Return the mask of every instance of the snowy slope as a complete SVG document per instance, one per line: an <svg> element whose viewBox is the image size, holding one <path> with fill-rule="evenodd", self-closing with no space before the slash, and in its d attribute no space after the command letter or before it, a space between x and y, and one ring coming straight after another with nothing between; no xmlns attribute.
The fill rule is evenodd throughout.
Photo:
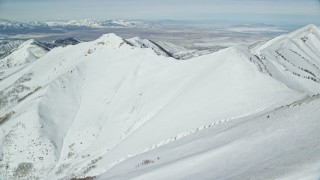
<svg viewBox="0 0 320 180"><path fill-rule="evenodd" d="M320 92L320 47L320 29L314 25L309 25L291 33L283 35L264 43L258 45L251 50L253 54L257 55L261 64L262 62L269 73L274 77L285 83L288 87L302 91L305 91L311 94L316 94Z"/></svg>
<svg viewBox="0 0 320 180"><path fill-rule="evenodd" d="M257 48L251 51L259 54L258 58L244 47L234 47L184 61L178 61L172 57L159 56L153 49L134 46L114 34L107 34L92 42L85 42L72 46L54 48L36 61L31 61L21 68L14 66L5 70L8 76L4 76L0 83L0 179L70 179L74 177L97 176L101 178L126 179L135 177L139 179L188 178L214 178L221 179L225 178L248 179L252 175L264 179L287 177L315 176L319 166L317 146L319 121L319 103L318 96L308 97L307 95L318 90L316 86L306 86L305 91L289 88L284 80L271 74L281 70L267 66L276 59L259 59L262 51ZM301 48L306 48L307 44L301 44Z"/></svg>
<svg viewBox="0 0 320 180"><path fill-rule="evenodd" d="M5 101L2 105L1 111L2 123L1 128L4 139L1 146L3 156L2 167L6 168L6 163L11 165L4 172L4 178L13 177L15 171L26 163L31 167L26 177L44 177L49 175L53 179L60 177L102 173L115 162L129 154L142 152L148 147L181 133L225 119L232 119L272 109L298 98L302 98L304 94L298 93L289 89L277 81L259 71L241 52L234 48L227 49L214 54L204 56L188 61L176 61L170 58L159 56L150 49L135 48L127 44L120 37L110 34L104 36L93 42L83 43L77 45L54 49L37 61L1 82L1 92ZM21 147L30 147L20 153ZM18 137L27 132L28 136ZM244 101L252 102L244 105Z"/></svg>
<svg viewBox="0 0 320 180"><path fill-rule="evenodd" d="M189 59L200 56L212 53L215 50L200 50L202 51L188 49L184 47L173 44L173 43L161 41L157 42L152 41L147 39L143 39L138 37L134 37L134 38L127 39L127 40L131 45L142 48L150 48L154 51L159 55L170 57L172 57L176 59L183 60Z"/></svg>
<svg viewBox="0 0 320 180"><path fill-rule="evenodd" d="M134 58L126 60L122 59L114 65L96 67L98 63L90 64L87 70L89 76L85 76L81 91L82 97L80 106L64 140L64 145L61 150L60 165L54 170L55 174L50 175L53 179L65 176L64 172L75 172L78 177L88 172L95 174L99 174L118 160L125 157L129 154L138 153L155 144L181 133L224 119L239 117L262 111L266 109L272 109L293 99L300 98L302 94L297 94L266 75L259 73L255 66L248 61L240 57L237 62L238 53L234 48L213 56L191 61L181 64L174 61L163 62L164 60L148 57L146 59ZM88 154L94 160L94 164L84 160ZM79 164L78 166L66 168L66 164ZM92 96L92 87L100 87ZM133 68L130 64L136 64L138 60L143 62ZM52 107L49 101L42 104L46 107ZM125 74L117 74L119 66ZM100 81L95 82L98 77L106 77ZM253 102L245 106L243 105L244 101ZM99 68L104 69L104 72L96 70ZM55 117L47 112L46 116ZM91 121L88 126L88 117ZM60 173L60 168L65 171ZM108 85L102 82L109 82ZM106 54L106 59L110 59ZM273 87L271 91L268 87ZM93 60L98 58L94 56ZM261 88L252 88L256 86Z"/></svg>
<svg viewBox="0 0 320 180"><path fill-rule="evenodd" d="M193 131L184 138L179 138L170 143L150 151L133 157L121 162L107 171L105 174L99 175L97 179L137 179L141 180L148 179L184 179L293 179L309 179L311 180L320 178L320 137L319 130L320 124L319 120L320 96L315 96L257 116L251 116L206 127L202 129Z"/></svg>
<svg viewBox="0 0 320 180"><path fill-rule="evenodd" d="M23 64L29 63L36 60L41 57L48 52L49 49L40 43L36 41L32 40L29 40L20 45L18 48L14 49L12 53L2 59L0 59L0 70L16 66L21 65L25 65Z"/></svg>
<svg viewBox="0 0 320 180"><path fill-rule="evenodd" d="M0 80L4 79L9 76L13 74L23 68L27 65L43 56L45 54L50 50L54 48L62 46L64 47L70 45L74 45L80 43L81 41L75 38L65 38L63 39L59 39L49 43L44 43L33 40L30 40L25 42L17 40L17 41L8 40L3 42L2 45L0 42L0 50L6 50L4 54L0 58Z"/></svg>

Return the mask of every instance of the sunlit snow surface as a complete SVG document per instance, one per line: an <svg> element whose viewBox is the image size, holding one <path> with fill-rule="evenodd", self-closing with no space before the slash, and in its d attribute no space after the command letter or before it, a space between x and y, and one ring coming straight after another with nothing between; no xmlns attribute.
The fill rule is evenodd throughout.
<svg viewBox="0 0 320 180"><path fill-rule="evenodd" d="M314 26L308 26L297 31L268 42L257 44L253 47L232 47L210 54L186 60L178 60L161 55L151 48L144 48L133 46L114 34L107 34L94 41L66 47L58 47L31 61L19 56L18 64L1 70L0 96L0 179L68 179L76 177L96 176L101 179L246 179L273 179L278 178L295 179L304 178L315 179L319 178L320 163L320 144L319 121L320 113L319 86L319 29ZM300 56L293 55L291 50L296 51ZM277 56L277 52L283 53L281 59Z"/></svg>

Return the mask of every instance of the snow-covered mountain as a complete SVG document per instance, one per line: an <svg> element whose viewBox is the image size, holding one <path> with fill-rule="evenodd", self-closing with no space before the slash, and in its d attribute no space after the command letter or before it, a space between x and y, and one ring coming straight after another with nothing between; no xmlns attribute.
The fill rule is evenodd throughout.
<svg viewBox="0 0 320 180"><path fill-rule="evenodd" d="M319 96L319 84L310 85L308 78L291 81L291 75L275 76L284 72L283 68L277 65L278 60L272 56L273 47L280 43L279 39L260 44L251 49L243 47L232 47L213 53L181 61L160 54L151 41L137 39L125 40L114 34L107 34L92 42L85 42L72 46L54 48L43 56L19 69L15 67L1 70L0 93L0 179L70 179L76 177L96 177L100 179L241 179L273 179L280 178L295 179L303 177L316 178L320 169L319 132L320 105ZM286 36L287 39L298 42L301 32L306 32L310 41L296 45L307 55L311 45L315 48L309 56L310 61L319 63L318 28L308 26ZM295 84L306 84L303 89L296 85L288 86L288 80ZM293 48L296 43L291 46L283 46L282 51ZM293 57L287 60L296 61ZM304 60L301 64L309 62Z"/></svg>
<svg viewBox="0 0 320 180"><path fill-rule="evenodd" d="M159 55L170 57L172 57L176 59L183 60L189 59L200 56L212 53L215 50L194 50L188 49L184 47L173 44L173 43L161 41L157 42L152 41L147 39L143 39L138 37L136 37L125 40L129 43L134 46L142 48L150 48L154 51Z"/></svg>
<svg viewBox="0 0 320 180"><path fill-rule="evenodd" d="M273 39L265 43L259 44L252 48L251 51L258 59L252 58L259 64L274 77L285 83L288 87L302 91L308 92L312 94L320 92L319 82L320 84L320 55L319 51L320 43L320 33L319 28L314 25L308 25L308 26L293 32Z"/></svg>
<svg viewBox="0 0 320 180"><path fill-rule="evenodd" d="M17 66L26 65L24 64L30 63L36 60L41 57L49 51L49 49L41 43L34 40L29 40L23 43L10 54L4 58L0 59L0 68L1 70L11 68Z"/></svg>
<svg viewBox="0 0 320 180"><path fill-rule="evenodd" d="M69 38L58 39L51 42L41 42L33 40L26 41L20 40L4 40L0 41L0 60L3 59L13 53L23 54L22 56L20 55L15 54L10 57L6 58L6 60L2 60L2 62L7 61L7 59L9 64L12 63L8 61L12 61L13 62L17 60L8 60L9 59L21 59L17 61L23 62L21 61L29 61L28 58L33 57L41 57L37 55L36 54L38 53L32 52L31 48L32 49L42 49L46 51L46 52L54 48L59 47L64 47L70 45L75 45L82 42L82 41L78 39L73 37L69 37ZM33 46L32 48L30 47ZM3 63L6 64L8 63Z"/></svg>

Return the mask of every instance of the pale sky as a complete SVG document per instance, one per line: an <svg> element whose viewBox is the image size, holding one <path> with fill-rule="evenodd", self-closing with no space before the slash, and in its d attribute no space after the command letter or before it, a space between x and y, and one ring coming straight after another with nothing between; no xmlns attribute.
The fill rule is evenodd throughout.
<svg viewBox="0 0 320 180"><path fill-rule="evenodd" d="M104 19L135 19L158 20L162 19L181 20L223 20L244 23L254 22L258 23L279 24L283 23L292 24L310 24L308 23L320 24L320 0L0 0L0 18L5 19L23 21L63 20L89 18Z"/></svg>

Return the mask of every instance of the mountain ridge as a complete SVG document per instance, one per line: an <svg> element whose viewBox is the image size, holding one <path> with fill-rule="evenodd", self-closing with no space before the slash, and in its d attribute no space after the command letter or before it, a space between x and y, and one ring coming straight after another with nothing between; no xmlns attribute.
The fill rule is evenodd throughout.
<svg viewBox="0 0 320 180"><path fill-rule="evenodd" d="M238 174L254 171L255 177L266 178L281 177L285 174L278 173L272 168L280 166L276 158L269 158L270 162L260 167L256 162L264 162L264 152L271 156L285 154L286 162L291 163L291 156L286 153L286 148L278 148L286 142L291 146L295 143L289 135L293 132L307 132L295 136L301 143L292 147L310 149L310 154L290 149L288 151L303 155L297 160L303 160L303 164L295 163L291 166L304 171L299 165L311 165L315 164L304 160L318 153L311 150L314 145L299 140L310 137L317 138L316 129L320 125L316 119L320 114L315 111L319 106L318 97L313 95L320 92L318 83L310 85L308 79L297 77L291 81L291 76L278 77L276 73L282 73L283 69L269 65L281 62L275 56L277 51L258 45L252 49L241 47L233 47L183 61L160 55L151 48L144 48L137 45L133 46L124 39L112 33L103 35L95 41L83 42L73 46L59 47L53 49L38 59L31 62L21 69L11 67L1 73L10 71L11 76L5 77L0 81L0 96L2 100L0 104L0 156L0 178L7 179L13 178L70 179L75 177L100 176L97 178L128 178L132 172L136 172L135 176L145 178L161 178L161 168L169 175L176 175L181 178L203 173L210 177L217 177L231 173L230 169L239 169ZM192 171L188 168L182 168L180 173L169 172L170 167L176 167L174 161L190 163L197 161L198 171ZM223 164L224 160L218 158L219 154L236 159L232 154L245 158L240 161L252 163L255 168L228 162L228 167ZM225 167L226 171L208 171L210 159L215 161L215 167ZM313 41L305 43L298 36L299 48L307 50ZM301 120L297 125L291 124L300 117L308 119L308 124ZM262 149L264 142L270 147L277 147L266 151ZM285 119L283 124L281 118L291 112L295 114ZM293 85L307 82L303 89ZM278 51L279 44L277 40L274 45ZM312 132L303 131L313 126ZM290 62L295 63L294 58L287 58ZM269 176L258 172L268 171ZM291 88L286 80L294 83ZM290 72L296 72L298 68L292 68ZM191 146L181 145L184 141ZM289 45L284 48L290 49L294 46ZM309 62L301 59L303 65ZM313 112L311 117L307 112ZM299 115L300 110L305 113Z"/></svg>
<svg viewBox="0 0 320 180"><path fill-rule="evenodd" d="M320 58L319 50L318 46L320 45L320 31L318 27L312 24L306 26L291 33L277 37L261 45L258 45L250 50L253 54L257 56L261 62L265 61L264 66L268 69L272 76L274 76L284 82L288 86L295 89L302 91L307 91L311 94L315 94L319 93L319 85L320 70L319 72L320 63L318 59ZM280 70L278 71L273 71L274 67ZM307 79L305 81L301 79ZM312 89L316 91L310 90Z"/></svg>

